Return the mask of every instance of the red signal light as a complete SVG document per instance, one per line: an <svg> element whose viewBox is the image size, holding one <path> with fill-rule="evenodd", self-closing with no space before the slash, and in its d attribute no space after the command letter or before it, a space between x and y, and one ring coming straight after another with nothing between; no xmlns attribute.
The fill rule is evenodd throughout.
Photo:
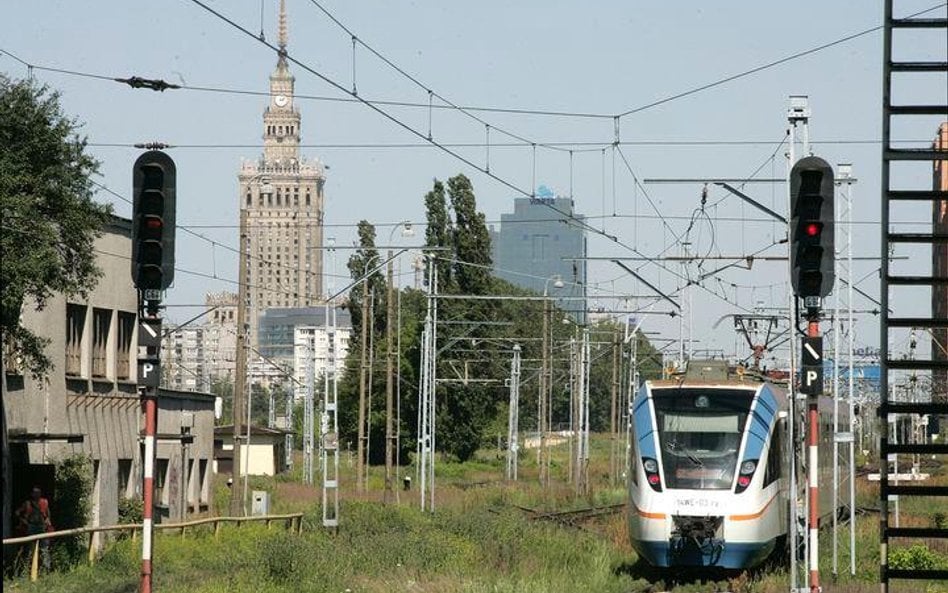
<svg viewBox="0 0 948 593"><path fill-rule="evenodd" d="M146 228L153 230L160 229L162 228L162 220L155 218L146 218L145 223Z"/></svg>
<svg viewBox="0 0 948 593"><path fill-rule="evenodd" d="M810 223L806 225L805 230L806 235L810 237L814 237L819 235L822 229L822 225L818 223Z"/></svg>

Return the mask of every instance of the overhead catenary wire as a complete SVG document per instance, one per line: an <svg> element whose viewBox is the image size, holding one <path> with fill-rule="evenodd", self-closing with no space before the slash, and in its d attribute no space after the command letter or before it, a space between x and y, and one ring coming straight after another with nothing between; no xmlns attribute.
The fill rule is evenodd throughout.
<svg viewBox="0 0 948 593"><path fill-rule="evenodd" d="M597 119L616 119L657 107L722 85L861 37L882 29L882 25L877 25L817 46L797 52L773 61L706 84L700 85L646 104L617 113L592 112L469 105L455 105L446 101L444 105L432 105L427 102L398 101L385 99L368 99L368 101L380 105L430 109L463 110L467 112L488 112L537 116ZM31 63L6 50L0 50L27 68L113 81L115 77L43 66ZM263 96L269 96L269 91L257 91L205 86L179 85L183 89L196 91ZM360 103L357 98L308 95L298 95L297 98L335 102ZM913 18L931 12L948 5L948 3L942 3L909 15L904 18ZM360 38L360 44L372 51ZM556 143L537 143L544 146ZM257 36L261 41L265 41L264 36Z"/></svg>
<svg viewBox="0 0 948 593"><path fill-rule="evenodd" d="M651 140L629 140L613 143L603 140L566 140L546 141L537 144L560 146L566 148L575 147L571 152L599 152L604 148L611 146L626 146L671 147L772 146L774 141L758 139L707 140L695 139L653 139ZM428 141L411 143L407 142L345 142L300 143L298 146L303 149L338 150L409 149L438 149ZM213 143L188 142L168 144L166 148L189 150L229 150L264 149L263 143ZM440 142L442 146L453 148L502 148L531 148L534 144L516 141L499 142L493 141L478 142L466 141ZM811 145L880 145L882 140L865 139L827 138L811 140ZM105 142L93 141L86 144L91 147L140 149L144 146L139 142ZM901 144L916 144L920 146L930 144L930 139L906 139L897 141ZM582 147L588 147L588 150L578 150Z"/></svg>
<svg viewBox="0 0 948 593"><path fill-rule="evenodd" d="M807 56L883 29L883 25L877 25L800 52L796 52L779 59L743 71L663 98L622 112L617 117L623 117L651 109L670 102L696 94L757 73L800 58ZM902 18L913 18L931 12L948 5L948 3L942 3Z"/></svg>
<svg viewBox="0 0 948 593"><path fill-rule="evenodd" d="M289 54L283 47L279 49L266 41L259 39L245 27L210 7L202 0L189 0L193 3L255 41L267 47L339 91L357 98L374 111L398 126L421 139L427 139L424 134L383 109L364 100L353 94L339 83ZM430 142L449 155L507 187L526 197L532 197L534 192L525 190L507 179L486 171L471 160L431 139ZM615 236L604 232L598 229L572 214L561 210L547 202L543 202L544 206L562 215L566 222L607 238L614 243L638 254L645 255ZM653 264L680 278L680 274L660 263L652 262ZM715 296L733 305L726 297L702 287Z"/></svg>

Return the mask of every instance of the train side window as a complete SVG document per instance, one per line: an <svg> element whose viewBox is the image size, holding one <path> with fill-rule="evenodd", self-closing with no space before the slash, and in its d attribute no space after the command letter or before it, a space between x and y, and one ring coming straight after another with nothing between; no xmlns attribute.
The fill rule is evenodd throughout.
<svg viewBox="0 0 948 593"><path fill-rule="evenodd" d="M766 487L778 479L781 473L781 443L779 427L774 430L769 446L767 461L767 465L764 478L763 487Z"/></svg>

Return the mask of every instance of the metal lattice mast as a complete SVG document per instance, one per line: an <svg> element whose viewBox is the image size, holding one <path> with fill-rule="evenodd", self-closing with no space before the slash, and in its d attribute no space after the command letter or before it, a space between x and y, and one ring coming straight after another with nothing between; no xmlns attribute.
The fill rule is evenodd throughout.
<svg viewBox="0 0 948 593"><path fill-rule="evenodd" d="M576 490L578 494L585 494L588 489L589 434L589 356L590 352L589 335L589 327L582 327L582 339L579 349L579 355L577 379L578 395L577 405L578 429L576 471Z"/></svg>
<svg viewBox="0 0 948 593"><path fill-rule="evenodd" d="M948 282L948 274L934 265L930 273L919 272L918 266L896 264L892 258L899 252L912 254L909 260L936 263L935 254L948 243L948 233L936 223L934 212L948 201L948 189L943 186L918 186L919 181L929 184L931 176L904 174L923 164L931 171L948 166L945 149L934 146L923 148L905 148L892 139L893 126L898 134L926 129L929 122L948 119L948 103L943 92L948 86L948 60L941 54L938 61L913 60L912 50L920 46L912 36L931 37L930 33L917 34L922 29L941 31L939 39L944 39L948 24L943 5L938 18L895 17L892 0L884 3L883 46L881 212L880 427L880 576L882 593L888 593L890 579L948 580L948 569L921 569L889 566L890 546L905 550L905 538L948 538L948 529L937 527L917 527L889 526L889 501L903 497L937 497L934 502L941 504L948 495L948 486L889 484L889 462L897 464L899 454L948 454L948 444L890 442L887 428L890 423L896 427L916 414L948 415L948 402L929 397L924 401L893 401L897 386L920 376L933 379L938 373L948 372L948 362L932 353L927 357L899 357L890 352L894 345L913 338L915 329L948 328L948 315L940 309ZM932 224L921 232L905 232L904 218L921 204L931 203L933 212ZM924 304L923 296L929 296L930 304ZM898 104L893 103L893 95L902 101Z"/></svg>
<svg viewBox="0 0 948 593"><path fill-rule="evenodd" d="M511 366L511 375L509 381L508 444L507 450L506 479L515 481L518 479L519 423L519 396L520 374L520 355L521 349L519 345L514 345Z"/></svg>
<svg viewBox="0 0 948 593"><path fill-rule="evenodd" d="M314 420L313 415L315 372L314 334L305 335L306 384L304 398L303 437L303 462L304 482L308 484L314 484Z"/></svg>
<svg viewBox="0 0 948 593"><path fill-rule="evenodd" d="M789 369L791 379L788 383L788 400L790 409L788 427L790 482L789 544L791 592L804 591L800 584L808 582L807 562L799 563L798 558L808 559L809 543L805 522L808 509L805 485L800 483L799 477L803 462L803 449L805 398L802 407L798 401L793 379L797 373L795 339L788 340L789 349ZM791 96L788 114L787 213L791 213L790 173L797 159L796 149L798 136L801 140L803 154L809 153L808 124L810 113L807 96ZM797 300L791 290L788 295L789 326L792 332L798 323ZM792 280L789 254L790 244L788 240L788 287ZM788 216L788 238L790 233L790 216Z"/></svg>
<svg viewBox="0 0 948 593"><path fill-rule="evenodd" d="M421 369L421 381L419 413L420 419L419 443L420 503L422 510L434 511L434 466L435 434L436 346L437 301L436 297L437 277L437 266L433 257L428 260L429 271L428 282L427 307L421 353L422 358Z"/></svg>
<svg viewBox="0 0 948 593"><path fill-rule="evenodd" d="M437 266L434 265L431 290L433 306L431 330L431 339L429 344L430 352L430 363L429 367L430 379L430 411L429 415L430 429L430 444L431 442L429 461L430 465L429 486L429 506L431 511L435 511L435 463L436 441L436 429L437 357L437 338L438 304L437 296L438 286L438 273Z"/></svg>
<svg viewBox="0 0 948 593"><path fill-rule="evenodd" d="M336 529L339 522L339 460L338 417L338 384L336 340L337 330L337 309L332 299L326 299L324 319L327 336L327 346L326 367L324 373L324 392L322 410L320 417L320 447L323 484L322 491L323 526ZM335 273L335 249L330 249L333 273ZM332 282L330 279L328 289L331 295L333 289Z"/></svg>
<svg viewBox="0 0 948 593"><path fill-rule="evenodd" d="M833 317L834 350L833 385L833 423L834 427L833 450L833 500L837 508L844 507L848 508L849 524L849 546L850 574L855 575L855 443L853 422L855 413L853 387L854 323L852 300L852 185L857 181L852 175L852 164L842 163L837 166L836 185L841 189L835 201L836 206L835 221L837 254L836 259L836 284L834 288L835 311ZM832 571L834 577L838 574L839 550L838 534L839 512L833 514L833 542ZM845 427L841 426L839 420L840 395L846 392L843 402L848 402L848 419ZM841 502L840 487L845 484L848 488L848 495ZM845 374L840 372L840 365L844 361L847 366ZM845 454L840 454L840 444L846 447ZM840 468L841 463L846 466L844 472ZM845 336L845 344L841 343Z"/></svg>
<svg viewBox="0 0 948 593"><path fill-rule="evenodd" d="M294 425L293 412L295 397L289 395L285 402L285 415L286 419L285 428L288 432L285 436L285 449L286 451L285 466L288 471L293 467L293 460L294 442L293 435Z"/></svg>

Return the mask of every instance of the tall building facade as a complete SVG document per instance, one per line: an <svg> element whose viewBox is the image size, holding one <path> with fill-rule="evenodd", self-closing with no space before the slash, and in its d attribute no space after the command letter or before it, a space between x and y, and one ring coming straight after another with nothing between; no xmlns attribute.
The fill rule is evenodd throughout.
<svg viewBox="0 0 948 593"><path fill-rule="evenodd" d="M236 372L237 311L238 295L230 292L208 293L205 298L205 305L208 311L207 318L203 325L204 337L205 367L210 378L211 384L218 380L232 382Z"/></svg>
<svg viewBox="0 0 948 593"><path fill-rule="evenodd" d="M162 337L162 383L165 388L185 391L210 391L217 381L233 382L236 368L236 321L237 295L229 292L208 293L205 298L206 310L204 319L200 322L171 330Z"/></svg>
<svg viewBox="0 0 948 593"><path fill-rule="evenodd" d="M326 323L325 316L325 307L308 307L306 308L268 309L261 314L259 320L259 352L262 356L287 369L294 369L296 357L296 333L299 327L324 327ZM336 324L338 335L347 335L351 329L351 318L348 309L336 308Z"/></svg>
<svg viewBox="0 0 948 593"><path fill-rule="evenodd" d="M932 287L932 318L948 318L948 285L943 284ZM948 360L948 328L942 327L932 329L932 359L942 361ZM948 236L948 200L933 200L933 233ZM948 243L942 242L933 245L933 277L948 277ZM945 160L935 161L933 173L933 190L948 191L948 153ZM948 400L948 371L936 368L933 372L933 396L943 401ZM934 149L948 152L948 121L940 125L933 145Z"/></svg>
<svg viewBox="0 0 948 593"><path fill-rule="evenodd" d="M586 239L584 231L577 222L585 218L575 212L573 199L553 196L552 192L541 186L537 198L515 198L514 212L501 214L500 232L491 232L494 269L494 275L515 285L543 294L554 296L558 307L569 312L577 319L585 319L586 273ZM562 281L563 287L556 287L556 277Z"/></svg>
<svg viewBox="0 0 948 593"><path fill-rule="evenodd" d="M269 101L263 113L263 153L259 159L242 163L238 177L240 206L244 223L242 247L249 250L248 262L250 301L249 320L252 344L257 342L257 313L271 307L309 307L321 302L323 287L322 243L323 236L325 168L318 160L306 160L300 155L301 115L294 98L294 78L289 71L286 49L288 35L285 6L285 0L281 0L278 36L279 53L275 71L271 74Z"/></svg>
<svg viewBox="0 0 948 593"><path fill-rule="evenodd" d="M345 361L348 353L352 327L337 325L332 343L330 343L329 334L325 325L313 325L311 326L296 326L295 333L294 371L296 378L296 399L303 399L312 378L314 393L320 393L322 389L321 381L330 367L330 353L333 361L332 369L338 377L345 373Z"/></svg>

